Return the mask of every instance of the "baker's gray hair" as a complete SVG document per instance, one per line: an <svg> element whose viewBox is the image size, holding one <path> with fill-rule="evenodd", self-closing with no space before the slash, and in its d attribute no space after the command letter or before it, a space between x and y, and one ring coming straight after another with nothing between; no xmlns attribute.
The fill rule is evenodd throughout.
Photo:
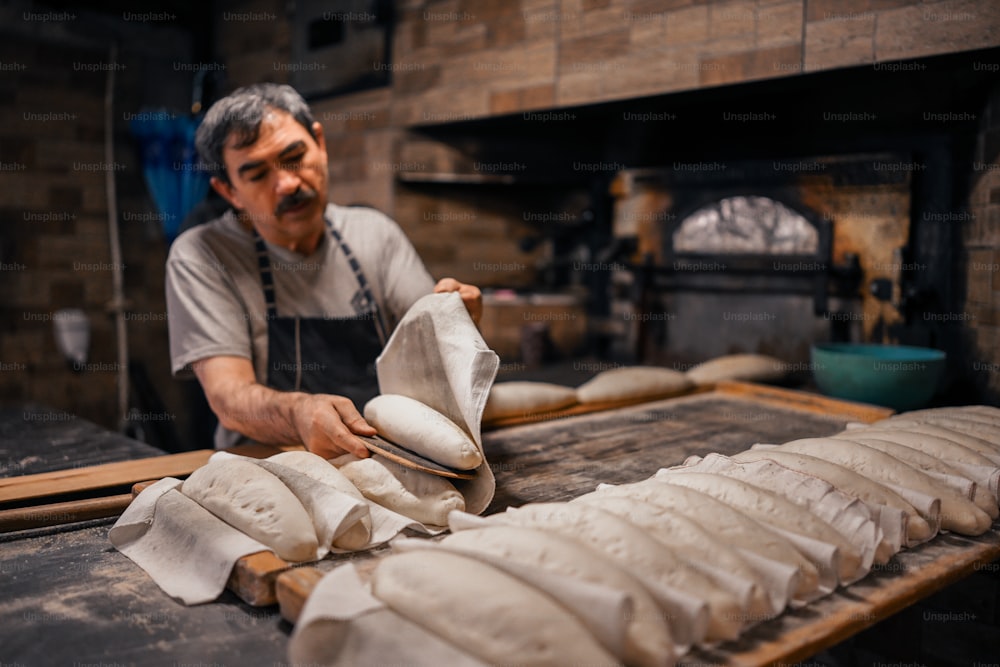
<svg viewBox="0 0 1000 667"><path fill-rule="evenodd" d="M234 134L236 139L235 148L244 148L253 144L259 137L260 125L268 108L288 112L316 140L316 136L312 127L314 119L308 105L301 95L289 85L270 83L260 83L240 88L214 103L205 116L196 133L195 141L198 152L210 171L225 182L229 182L223 158L223 148L228 138Z"/></svg>

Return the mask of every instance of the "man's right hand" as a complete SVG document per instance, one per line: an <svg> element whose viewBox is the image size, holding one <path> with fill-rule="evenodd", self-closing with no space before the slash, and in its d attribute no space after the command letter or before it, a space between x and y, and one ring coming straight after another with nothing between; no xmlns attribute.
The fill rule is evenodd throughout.
<svg viewBox="0 0 1000 667"><path fill-rule="evenodd" d="M328 459L350 452L361 459L369 456L369 451L361 440L353 434L372 436L376 434L376 430L366 422L351 400L345 397L325 394L309 395L298 394L303 397L296 401L292 413L294 426L301 441L309 451Z"/></svg>
<svg viewBox="0 0 1000 667"><path fill-rule="evenodd" d="M311 451L325 458L332 458L348 452L362 459L370 455L367 448L355 435L375 435L376 430L366 422L351 400L343 396L276 391L257 382L250 359L232 356L217 356L200 360L192 365L212 409L223 426L259 442L278 445L301 444Z"/></svg>

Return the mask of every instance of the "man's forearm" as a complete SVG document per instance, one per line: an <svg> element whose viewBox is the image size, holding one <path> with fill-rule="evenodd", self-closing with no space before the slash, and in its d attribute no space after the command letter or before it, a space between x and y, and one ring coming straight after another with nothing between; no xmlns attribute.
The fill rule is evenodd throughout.
<svg viewBox="0 0 1000 667"><path fill-rule="evenodd" d="M363 418L349 398L335 395L277 391L257 382L252 365L246 358L219 356L204 359L192 365L212 408L223 426L262 443L280 445L303 444L311 451L328 458L349 452L361 457L369 455L366 446L356 435L372 436L376 432Z"/></svg>
<svg viewBox="0 0 1000 667"><path fill-rule="evenodd" d="M221 392L210 401L213 410L225 428L238 432L261 443L281 445L288 444L304 444L298 431L294 412L296 403L307 399L308 395L301 392L287 392L277 391L258 383L236 386L234 382L227 391Z"/></svg>

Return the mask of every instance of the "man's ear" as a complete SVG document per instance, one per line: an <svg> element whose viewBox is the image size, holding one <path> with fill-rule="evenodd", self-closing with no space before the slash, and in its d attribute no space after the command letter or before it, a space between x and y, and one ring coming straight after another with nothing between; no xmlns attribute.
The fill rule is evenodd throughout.
<svg viewBox="0 0 1000 667"><path fill-rule="evenodd" d="M325 137L322 126L318 121L314 121L311 127L313 136L320 150L326 152L325 141Z"/></svg>
<svg viewBox="0 0 1000 667"><path fill-rule="evenodd" d="M243 208L238 195L232 185L218 177L214 176L210 180L210 184L215 191L235 208L239 210Z"/></svg>

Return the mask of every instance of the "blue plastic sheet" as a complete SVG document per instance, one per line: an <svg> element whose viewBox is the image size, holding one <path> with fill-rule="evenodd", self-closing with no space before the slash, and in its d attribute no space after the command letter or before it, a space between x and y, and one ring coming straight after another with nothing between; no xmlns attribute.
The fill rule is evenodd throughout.
<svg viewBox="0 0 1000 667"><path fill-rule="evenodd" d="M130 129L140 142L141 156L145 181L153 200L159 211L164 235L170 243L176 238L182 222L187 213L207 195L210 175L199 160L194 141L195 132L201 121L201 116L173 113L163 110L136 113L130 120Z"/></svg>

